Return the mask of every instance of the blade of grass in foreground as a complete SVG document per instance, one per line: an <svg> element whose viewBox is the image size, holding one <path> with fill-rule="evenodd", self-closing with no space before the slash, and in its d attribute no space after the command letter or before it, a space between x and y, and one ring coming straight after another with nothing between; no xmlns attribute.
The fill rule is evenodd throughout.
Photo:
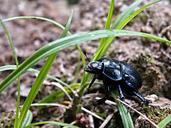
<svg viewBox="0 0 171 128"><path fill-rule="evenodd" d="M54 57L54 56L50 57L49 57L46 62L49 62L45 64L47 65L44 65L40 71L39 75L38 76L33 84L28 96L26 99L22 108L21 111L19 118L19 120L17 128L20 128L22 124L28 110L31 104L35 98L38 92L40 87L41 87L42 83L46 76L48 72L51 67Z"/></svg>
<svg viewBox="0 0 171 128"><path fill-rule="evenodd" d="M116 101L119 112L122 120L122 122L124 126L124 128L134 128L133 122L130 114L127 109L122 103L117 101L118 100L114 100ZM116 91L112 93L112 95L114 98L115 99L117 98L118 94Z"/></svg>
<svg viewBox="0 0 171 128"><path fill-rule="evenodd" d="M170 122L171 124L171 114L168 115L168 116L161 121L158 125L159 128L165 128Z"/></svg>
<svg viewBox="0 0 171 128"><path fill-rule="evenodd" d="M130 114L127 109L122 103L118 102L117 107L118 105L118 109L122 120L123 126L124 124L124 128L134 128L133 122Z"/></svg>
<svg viewBox="0 0 171 128"><path fill-rule="evenodd" d="M76 34L59 39L52 42L44 46L38 50L31 56L25 60L22 64L20 64L18 68L9 75L1 82L0 87L0 92L1 92L9 86L14 80L25 72L35 64L41 59L42 59L65 48L78 44L79 44L86 41L93 40L105 37L114 36L138 36L153 40L155 40L159 41L168 45L171 45L171 41L167 40L168 39L163 38L150 34L139 32L135 32L123 30L99 30L90 32L84 33L82 33Z"/></svg>
<svg viewBox="0 0 171 128"><path fill-rule="evenodd" d="M38 75L38 76L33 84L28 96L25 101L21 110L21 112L19 117L18 126L16 127L20 128L22 124L28 110L31 104L35 98L42 84L48 73L48 72L50 69L56 57L56 53L52 53L54 54L49 55L47 60L46 61L44 65L41 69ZM63 37L66 36L67 33L70 27L71 22L72 18L72 13L71 16L69 18L68 23L67 21L66 27L63 32L61 36Z"/></svg>

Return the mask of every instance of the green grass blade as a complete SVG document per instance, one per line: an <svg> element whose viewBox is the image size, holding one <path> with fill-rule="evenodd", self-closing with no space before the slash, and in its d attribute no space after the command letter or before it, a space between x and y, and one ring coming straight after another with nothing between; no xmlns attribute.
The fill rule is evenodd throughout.
<svg viewBox="0 0 171 128"><path fill-rule="evenodd" d="M107 20L105 25L105 29L110 29L111 24L112 20L112 18L114 10L115 0L111 0L110 5L108 12ZM96 60L97 59L96 55L99 55L99 53L103 47L106 43L106 40L109 38L103 38L100 40L100 44L96 51L95 56L94 55L93 60Z"/></svg>
<svg viewBox="0 0 171 128"><path fill-rule="evenodd" d="M109 9L106 23L105 25L105 29L110 29L110 27L111 23L114 10L115 2L115 0L111 0Z"/></svg>
<svg viewBox="0 0 171 128"><path fill-rule="evenodd" d="M3 22L2 21L0 18L0 24L4 30L5 33L8 40L9 45L12 50L13 56L14 59L17 66L19 65L19 63L17 57L16 51L14 45L14 43L10 34L10 33Z"/></svg>
<svg viewBox="0 0 171 128"><path fill-rule="evenodd" d="M12 50L13 56L14 59L17 66L18 68L19 64L17 57L16 51L14 45L14 43L10 34L10 33L3 22L2 21L0 18L0 24L4 30L5 33L8 40L9 45ZM17 93L16 108L16 115L14 125L14 127L16 127L18 123L18 117L20 110L19 111L20 107L19 109L20 103L20 80L18 77L17 82Z"/></svg>
<svg viewBox="0 0 171 128"><path fill-rule="evenodd" d="M18 69L17 68L17 66L15 65L7 65L3 66L0 66L0 72L9 71ZM47 79L53 80L65 86L69 86L68 85L59 79L50 75L47 75ZM36 75L37 76L38 75L40 71L32 68L30 68L26 71L29 72L30 72Z"/></svg>
<svg viewBox="0 0 171 128"><path fill-rule="evenodd" d="M22 123L29 108L31 104L35 98L39 90L39 89L41 86L48 72L52 65L52 63L54 59L56 56L54 57L55 56L50 56L47 60L46 66L45 64L40 71L39 75L38 76L33 84L28 96L25 101L23 107L22 107L19 119L18 128L20 128Z"/></svg>
<svg viewBox="0 0 171 128"><path fill-rule="evenodd" d="M117 104L118 108L122 121L122 122L124 126L124 128L134 128L133 122L130 114L127 109L122 103L119 103Z"/></svg>
<svg viewBox="0 0 171 128"><path fill-rule="evenodd" d="M25 128L27 126L31 124L33 117L33 115L31 111L29 110L28 110L25 118L22 124L21 128Z"/></svg>
<svg viewBox="0 0 171 128"><path fill-rule="evenodd" d="M123 104L119 103L117 104L118 106L119 111L122 121L122 122L124 126L124 128L134 128L132 120L130 114L127 110L127 109Z"/></svg>
<svg viewBox="0 0 171 128"><path fill-rule="evenodd" d="M77 45L77 49L79 50L81 61L82 59L82 64L85 65L86 63L86 57L83 52L80 46Z"/></svg>
<svg viewBox="0 0 171 128"><path fill-rule="evenodd" d="M117 29L121 29L127 25L131 20L143 11L152 5L156 3L162 1L160 0L154 0L154 1L147 4L134 11L133 13L129 15L118 24L115 28Z"/></svg>
<svg viewBox="0 0 171 128"><path fill-rule="evenodd" d="M38 76L33 84L28 96L25 101L23 107L22 106L20 117L19 116L18 128L20 128L20 125L21 127L23 121L30 106L37 94L42 84L48 73L48 72L50 69L56 57L56 53L54 53L50 55L49 56L44 65L40 71L40 74L39 72ZM66 36L67 33L70 27L72 17L72 13L71 16L70 16L65 29L64 30L64 31L61 36L64 36L62 37Z"/></svg>
<svg viewBox="0 0 171 128"><path fill-rule="evenodd" d="M130 114L127 109L122 103L117 101L118 100L115 100L117 104L118 109L121 117L124 128L134 128L134 125ZM118 91L117 93L116 91L112 93L112 95L114 98L115 99L116 99L118 95Z"/></svg>
<svg viewBox="0 0 171 128"><path fill-rule="evenodd" d="M67 36L67 32L68 33L70 29L73 16L73 11L72 11L70 16L68 20L64 30L60 36L60 38Z"/></svg>
<svg viewBox="0 0 171 128"><path fill-rule="evenodd" d="M48 103L55 102L59 99L63 97L64 97L65 93L64 92L60 90L57 90L52 92L51 91L50 95L44 97L39 103ZM80 85L81 84L75 83L70 85L69 84L70 88L73 88L71 89L75 90L79 89ZM71 90L65 87L65 90L68 91L66 92L70 94L71 92Z"/></svg>
<svg viewBox="0 0 171 128"><path fill-rule="evenodd" d="M112 25L111 28L116 28L122 21L123 23L124 18L125 19L134 12L135 8L139 7L137 6L143 1L141 0L137 0L132 4L124 11L119 15Z"/></svg>
<svg viewBox="0 0 171 128"><path fill-rule="evenodd" d="M78 49L80 55L78 59L79 60L83 61L82 62L82 64L78 62L77 67L76 65L75 73L73 75L75 76L73 82L77 82L78 78L79 80L80 75L80 71L83 65L83 68L86 64L86 59L87 57L84 53L82 49L79 45L77 45L77 49Z"/></svg>
<svg viewBox="0 0 171 128"><path fill-rule="evenodd" d="M47 125L59 126L71 128L78 128L80 127L69 124L61 122L51 121L44 121L42 122L32 123L31 125L26 127L27 128L34 127L35 126L49 124Z"/></svg>
<svg viewBox="0 0 171 128"><path fill-rule="evenodd" d="M51 101L55 100L55 102L58 98L62 98L63 97L65 96L65 92L63 92L64 89L67 93L71 94L69 93L74 93L72 94L76 95L75 93L77 92L73 91L79 88L79 85L73 88L73 87L69 85L57 78L53 76L49 75L48 76L47 74L46 79L52 80L56 82L62 84L60 85L64 85L59 88L60 89L62 89L54 92L56 92L55 95L57 96L53 96L53 92L49 94L49 95L44 98L46 99L46 97L56 97L57 99L52 98L54 99ZM6 65L4 66L0 66L0 72L6 71L15 70L17 69L16 65ZM30 68L26 71L29 72L33 73L36 77L38 75L40 71L32 68ZM60 94L60 96L58 97L58 91ZM65 86L67 87L62 87Z"/></svg>
<svg viewBox="0 0 171 128"><path fill-rule="evenodd" d="M158 125L159 128L165 128L170 122L171 124L171 114L168 115L168 116L161 121Z"/></svg>
<svg viewBox="0 0 171 128"><path fill-rule="evenodd" d="M55 25L55 26L60 28L64 30L66 28L64 26L59 23L55 21L54 20L39 16L18 16L16 17L8 18L1 21L6 22L7 22L15 20L26 19L34 19L39 20L46 21ZM70 32L67 33L70 34Z"/></svg>
<svg viewBox="0 0 171 128"><path fill-rule="evenodd" d="M171 41L167 40L168 39L163 38L150 34L148 34L140 32L135 32L123 30L99 30L95 31L76 34L59 39L47 44L38 50L31 56L28 58L14 71L3 80L0 85L0 92L1 92L11 84L14 80L25 72L35 64L41 59L46 57L63 49L74 45L79 44L86 41L93 40L110 36L138 36L143 37L145 38L159 41L168 45L171 45Z"/></svg>
<svg viewBox="0 0 171 128"><path fill-rule="evenodd" d="M110 6L108 12L107 20L105 25L105 29L110 29L111 25L112 19L113 14L115 5L115 0L111 0L110 2ZM101 52L103 49L103 48L106 44L106 40L108 40L108 37L104 37L106 38L102 38L100 41L100 44L96 50L96 52L93 57L93 60L97 60L98 59L103 55L105 55ZM84 73L83 76L81 83L81 87L79 91L79 93L81 96L84 90L84 86L87 81L90 77L91 76L87 74L89 73Z"/></svg>
<svg viewBox="0 0 171 128"><path fill-rule="evenodd" d="M57 78L53 76L49 75L48 74L46 78L50 80L52 80L59 83L64 86L66 86L66 88L68 88L74 95L75 93L75 92L68 84ZM6 71L15 70L17 69L16 65L6 65L4 66L0 66L0 72ZM33 73L36 77L38 75L40 71L32 68L30 68L26 71L29 72Z"/></svg>
<svg viewBox="0 0 171 128"><path fill-rule="evenodd" d="M119 29L119 30L126 26L130 21L143 11L147 8L156 3L160 1L161 0L156 0L145 5L141 7L135 11L134 11L142 1L143 0L138 0L136 1L126 10L118 17L112 26L111 29ZM101 42L93 58L93 60L96 60L102 57L106 52L108 48L114 39L116 37L108 37L110 38L106 38L105 41Z"/></svg>

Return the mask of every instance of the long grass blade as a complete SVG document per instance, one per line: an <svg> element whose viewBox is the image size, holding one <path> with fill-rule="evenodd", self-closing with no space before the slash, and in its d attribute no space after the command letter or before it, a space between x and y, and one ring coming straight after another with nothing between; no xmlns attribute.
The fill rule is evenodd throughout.
<svg viewBox="0 0 171 128"><path fill-rule="evenodd" d="M20 117L19 116L18 128L20 128L20 125L21 127L23 121L30 106L37 94L42 84L48 73L48 72L50 69L56 57L56 53L52 53L54 54L49 55L47 60L46 61L44 65L40 71L40 74L39 72L38 76L33 84L28 96L25 101L23 107L22 106ZM63 37L66 36L67 33L70 27L71 22L72 18L72 13L71 16L70 16L67 24L66 27L63 32L61 36Z"/></svg>
<svg viewBox="0 0 171 128"><path fill-rule="evenodd" d="M4 23L3 23L1 19L0 20L0 24L4 30L5 33L8 40L9 45L12 50L13 56L14 59L17 67L19 66L19 62L18 61L16 52L13 40L12 39L11 35ZM18 78L17 81L17 93L16 108L16 114L14 123L14 127L16 127L18 123L18 117L20 110L19 111L20 99L20 78Z"/></svg>
<svg viewBox="0 0 171 128"><path fill-rule="evenodd" d="M167 40L168 39L163 38L150 34L139 32L135 32L123 30L98 30L96 31L76 34L59 39L48 44L44 46L38 50L31 56L28 58L14 71L3 80L0 85L0 92L1 92L9 86L14 80L25 72L31 67L35 64L41 59L46 57L63 49L74 45L79 44L86 41L93 40L105 37L114 36L138 36L153 40L155 40L159 41L168 45L171 45L171 41Z"/></svg>
<svg viewBox="0 0 171 128"><path fill-rule="evenodd" d="M15 20L28 19L34 19L39 20L46 21L50 23L55 25L55 26L60 28L64 30L66 28L64 26L57 22L51 19L39 16L15 16L17 17L13 17L1 20L4 22L7 22ZM68 34L71 34L69 31Z"/></svg>
<svg viewBox="0 0 171 128"><path fill-rule="evenodd" d="M34 82L30 91L27 98L26 99L21 110L20 116L19 119L18 128L20 128L23 121L29 108L31 104L35 98L39 90L39 89L41 86L48 72L51 67L52 63L54 59L54 56L50 57L47 59L48 64L47 62L46 65L44 65L40 71L39 75L38 76Z"/></svg>
<svg viewBox="0 0 171 128"><path fill-rule="evenodd" d="M117 105L119 110L120 116L121 116L122 122L124 126L124 128L134 128L133 122L130 114L127 109L122 103L118 103Z"/></svg>
<svg viewBox="0 0 171 128"><path fill-rule="evenodd" d="M111 21L112 23L112 18L114 10L115 4L115 0L111 0L109 9L107 19L105 26L105 29L110 29Z"/></svg>
<svg viewBox="0 0 171 128"><path fill-rule="evenodd" d="M118 24L118 25L113 28L117 29L121 29L126 26L129 22L143 11L152 5L156 3L162 1L160 0L155 0L141 7L133 12L131 12L133 13L129 15Z"/></svg>
<svg viewBox="0 0 171 128"><path fill-rule="evenodd" d="M122 120L122 125L123 123L124 128L134 128L133 122L130 114L127 109L122 103L117 101L118 100L114 100L116 101L119 112ZM116 91L112 93L112 95L114 98L115 99L117 98L118 94Z"/></svg>
<svg viewBox="0 0 171 128"><path fill-rule="evenodd" d="M113 12L114 12L115 0L111 0L110 5L108 12L107 20L105 25L105 29L110 29L112 20ZM100 40L100 44L96 51L95 56L94 55L93 60L96 60L97 59L96 55L99 54L98 51L100 52L103 47L106 43L106 40L109 38L103 38Z"/></svg>
<svg viewBox="0 0 171 128"><path fill-rule="evenodd" d="M154 1L147 4L143 6L136 10L135 10L142 1L143 0L138 0L136 1L122 13L119 16L114 22L111 27L111 29L117 29L121 30L122 29L134 18L143 11L147 8L156 3L162 0L154 0ZM105 41L102 42L97 49L96 53L94 55L93 60L96 60L102 57L106 52L112 42L115 38L116 37L108 37L110 38L106 38Z"/></svg>
<svg viewBox="0 0 171 128"><path fill-rule="evenodd" d="M19 65L19 63L17 57L16 50L15 49L14 42L13 41L10 33L3 22L2 21L0 18L0 24L4 30L5 33L8 40L9 45L12 50L13 56L14 59L17 66Z"/></svg>
<svg viewBox="0 0 171 128"><path fill-rule="evenodd" d="M118 25L119 24L125 20L123 19L125 19L134 12L135 8L139 7L137 6L143 1L141 0L136 0L135 2L130 5L127 9L120 14L112 24L111 28L116 28Z"/></svg>

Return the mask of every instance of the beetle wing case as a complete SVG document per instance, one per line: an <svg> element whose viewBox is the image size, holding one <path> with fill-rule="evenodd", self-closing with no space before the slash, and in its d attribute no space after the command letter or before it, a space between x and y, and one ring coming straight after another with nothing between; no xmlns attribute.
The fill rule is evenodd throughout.
<svg viewBox="0 0 171 128"><path fill-rule="evenodd" d="M115 63L114 62L109 60L106 60L102 63L104 63L103 72L104 75L108 78L112 80L117 81L122 80L122 75L119 64Z"/></svg>

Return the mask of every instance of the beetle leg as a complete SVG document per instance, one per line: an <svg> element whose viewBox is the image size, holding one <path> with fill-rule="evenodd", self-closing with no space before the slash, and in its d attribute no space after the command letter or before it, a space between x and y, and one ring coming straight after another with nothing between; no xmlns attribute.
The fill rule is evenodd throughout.
<svg viewBox="0 0 171 128"><path fill-rule="evenodd" d="M118 85L118 89L120 97L120 98L123 102L125 98L121 87L122 86Z"/></svg>
<svg viewBox="0 0 171 128"><path fill-rule="evenodd" d="M139 98L145 105L148 105L149 103L149 101L144 98L141 94L135 91L133 91L133 94Z"/></svg>
<svg viewBox="0 0 171 128"><path fill-rule="evenodd" d="M97 104L101 104L105 102L106 100L110 98L110 93L111 89L110 91L110 85L109 87L106 83L104 87L106 88L104 88L105 92L105 96L102 98L98 100L97 99Z"/></svg>
<svg viewBox="0 0 171 128"><path fill-rule="evenodd" d="M96 76L94 76L88 87L88 89L92 86L96 79Z"/></svg>

